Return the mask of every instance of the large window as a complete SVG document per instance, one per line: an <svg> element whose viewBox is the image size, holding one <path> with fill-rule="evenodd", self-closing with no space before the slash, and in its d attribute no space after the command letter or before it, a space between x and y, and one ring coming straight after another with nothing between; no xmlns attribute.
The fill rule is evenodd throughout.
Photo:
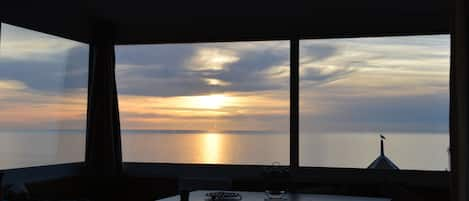
<svg viewBox="0 0 469 201"><path fill-rule="evenodd" d="M271 164L275 162L285 165L289 165L289 99L289 41L284 41L266 42L244 42L222 43L117 46L117 78L121 119L124 162L134 162L237 164ZM425 36L300 40L300 94L299 145L300 166L327 167L407 169L424 170L449 170L449 69L450 35L430 35Z"/></svg>
<svg viewBox="0 0 469 201"><path fill-rule="evenodd" d="M0 56L0 169L5 169L84 161L85 139L88 71L88 45L49 35L1 23Z"/></svg>
<svg viewBox="0 0 469 201"><path fill-rule="evenodd" d="M448 34L427 36L385 37L373 38L306 40L300 40L300 166L368 168L376 168L376 165L392 168L391 163L401 169L434 170L449 170L448 160L449 134L449 70L450 38ZM380 134L383 135L384 144L383 157L380 152ZM371 164L376 158L380 163Z"/></svg>
<svg viewBox="0 0 469 201"><path fill-rule="evenodd" d="M285 165L289 163L289 41L273 41L271 42L248 42L193 44L147 45L120 46L116 47L117 82L121 120L123 151L123 159L127 162L197 163L214 164L260 164L269 165L275 162Z"/></svg>

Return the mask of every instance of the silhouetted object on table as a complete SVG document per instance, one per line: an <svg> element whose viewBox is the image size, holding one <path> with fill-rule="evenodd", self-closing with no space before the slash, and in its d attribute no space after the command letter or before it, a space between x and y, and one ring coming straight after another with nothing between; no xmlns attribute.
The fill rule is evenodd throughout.
<svg viewBox="0 0 469 201"><path fill-rule="evenodd" d="M399 169L389 158L385 156L384 149L384 141L386 138L382 135L380 135L380 154L368 167L368 169L384 169L395 170L399 170Z"/></svg>
<svg viewBox="0 0 469 201"><path fill-rule="evenodd" d="M276 162L275 162L270 166L265 168L263 174L265 184L265 188L266 192L269 192L269 194L273 194L277 195L280 194L284 194L281 192L286 192L289 188L290 180L291 176L288 167L280 166L280 163Z"/></svg>
<svg viewBox="0 0 469 201"><path fill-rule="evenodd" d="M189 199L190 191L186 190L182 190L181 192L180 190L180 201L189 201Z"/></svg>
<svg viewBox="0 0 469 201"><path fill-rule="evenodd" d="M207 178L202 175L199 177L183 177L179 178L178 185L180 196L180 201L189 201L190 193L192 191L203 189L210 190L210 189L223 190L231 190L232 186L232 182L231 179L227 178Z"/></svg>
<svg viewBox="0 0 469 201"><path fill-rule="evenodd" d="M242 200L242 198L241 194L234 192L230 192L219 191L215 192L212 192L206 193L206 197L210 198L205 200L214 201L238 201Z"/></svg>

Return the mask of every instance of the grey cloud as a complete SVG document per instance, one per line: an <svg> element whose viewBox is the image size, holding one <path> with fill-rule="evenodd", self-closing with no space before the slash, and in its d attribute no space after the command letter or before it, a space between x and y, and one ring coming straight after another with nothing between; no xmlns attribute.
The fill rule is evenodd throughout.
<svg viewBox="0 0 469 201"><path fill-rule="evenodd" d="M64 86L65 90L76 89L80 89L87 88L88 82L88 73L89 59L88 61L89 54L89 50L87 46L80 46L82 47L77 47L70 49L67 56L65 69Z"/></svg>
<svg viewBox="0 0 469 201"><path fill-rule="evenodd" d="M185 62L195 54L196 49L191 45L162 45L154 46L146 45L144 46L121 46L116 48L116 63L119 64L138 66L127 71L125 76L139 76L139 77L155 79L161 78L180 77L188 72L185 68Z"/></svg>
<svg viewBox="0 0 469 201"><path fill-rule="evenodd" d="M126 95L132 95L155 96L166 97L170 96L193 95L219 91L217 88L207 85L203 80L195 78L184 78L182 77L178 79L174 77L170 78L141 78L135 77L132 79L118 78L117 81L118 90L119 94Z"/></svg>
<svg viewBox="0 0 469 201"><path fill-rule="evenodd" d="M315 66L311 66L302 69L301 75L302 84L311 85L320 85L340 79L345 76L356 71L350 66L363 63L363 61L349 61L341 67L343 68L332 71L325 71L319 67ZM325 44L311 43L305 42L302 48L301 58L308 58L302 60L301 66L308 64L313 64L322 60L339 55L339 48L333 45Z"/></svg>
<svg viewBox="0 0 469 201"><path fill-rule="evenodd" d="M156 63L172 68L173 66L181 68L184 61L190 56L194 54L196 50L193 45L155 45L125 46L116 46L116 56L118 63L122 64L145 65L152 65Z"/></svg>
<svg viewBox="0 0 469 201"><path fill-rule="evenodd" d="M301 79L302 82L308 82L304 84L320 85L328 83L334 81L338 80L356 71L352 68L348 67L340 69L334 71L326 72L319 68L306 68L302 70Z"/></svg>
<svg viewBox="0 0 469 201"><path fill-rule="evenodd" d="M196 48L191 45L159 45L157 46L121 46L116 48L116 60L118 73L117 78L118 93L123 94L154 96L172 96L198 94L211 89L202 79L202 72L193 72L187 69L185 65L188 60L196 53ZM120 70L119 65L130 65L129 69Z"/></svg>
<svg viewBox="0 0 469 201"><path fill-rule="evenodd" d="M52 92L61 92L76 89L86 88L88 77L88 50L87 46L79 46L70 49L66 54L64 59L65 63L65 66L63 65L62 54L58 55L48 55L55 60L34 61L20 60L2 58L0 61L0 67L3 71L0 75L0 79L11 80L17 80L23 82L31 89Z"/></svg>
<svg viewBox="0 0 469 201"><path fill-rule="evenodd" d="M302 46L300 55L309 58L308 60L302 62L304 63L315 62L320 61L335 55L338 53L338 48L332 45L322 44L313 44L306 42L305 41L305 45Z"/></svg>
<svg viewBox="0 0 469 201"><path fill-rule="evenodd" d="M268 90L288 86L288 80L272 80L266 76L265 71L276 65L281 65L288 61L288 54L281 54L271 51L253 51L239 52L241 59L237 62L226 65L223 70L189 70L191 69L187 61L195 55L197 49L206 46L188 45L172 45L167 46L159 46L117 47L117 60L118 66L128 65L132 66L127 69L120 71L117 78L119 93L124 94L144 95L153 96L170 96L191 95L222 92ZM218 86L210 85L203 80L207 78L218 79L231 84L224 86Z"/></svg>
<svg viewBox="0 0 469 201"><path fill-rule="evenodd" d="M279 89L283 87L287 87L289 85L288 78L279 80L274 80L265 74L268 69L274 66L283 65L288 62L289 57L287 54L281 55L277 54L274 52L264 51L266 52L247 52L241 55L241 60L228 66L230 71L225 71L215 76L215 78L233 83L225 88L228 90L235 91L253 91L264 90Z"/></svg>

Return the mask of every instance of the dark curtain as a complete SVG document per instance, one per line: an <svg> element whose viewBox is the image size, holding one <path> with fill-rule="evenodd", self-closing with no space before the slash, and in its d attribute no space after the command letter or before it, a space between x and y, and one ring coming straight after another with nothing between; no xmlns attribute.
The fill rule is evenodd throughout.
<svg viewBox="0 0 469 201"><path fill-rule="evenodd" d="M88 108L87 127L86 150L85 167L87 197L92 200L120 200L122 190L121 179L122 166L121 145L118 103L115 76L115 55L113 35L114 35L113 27L108 24L99 24L94 27L94 34L93 39L90 45L89 67Z"/></svg>
<svg viewBox="0 0 469 201"><path fill-rule="evenodd" d="M0 173L0 200L3 200L4 199L3 192L3 173ZM1 36L1 31L0 34Z"/></svg>
<svg viewBox="0 0 469 201"><path fill-rule="evenodd" d="M469 45L468 34L469 22L468 5L467 0L453 0L452 24L451 33L452 31L451 49L451 75L450 92L451 96L450 105L450 141L451 163L451 182L452 200L457 201L469 201L468 193L469 189L469 145L469 95Z"/></svg>
<svg viewBox="0 0 469 201"><path fill-rule="evenodd" d="M118 104L115 75L115 55L113 38L114 32L112 26L105 24L95 25L93 41L90 45L90 63L89 78L87 134L86 145L86 169L88 174L92 176L117 176L121 173L122 167L121 144L119 119Z"/></svg>

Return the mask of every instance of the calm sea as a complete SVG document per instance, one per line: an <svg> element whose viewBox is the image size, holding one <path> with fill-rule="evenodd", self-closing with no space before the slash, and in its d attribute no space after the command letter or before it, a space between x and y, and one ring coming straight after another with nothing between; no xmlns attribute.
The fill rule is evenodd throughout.
<svg viewBox="0 0 469 201"><path fill-rule="evenodd" d="M50 130L48 131L0 131L0 169L8 169L43 165L67 163L84 161L85 151L85 138L84 131L62 131Z"/></svg>
<svg viewBox="0 0 469 201"><path fill-rule="evenodd" d="M289 161L289 134L259 133L176 133L168 134L157 132L148 133L142 132L129 132L123 135L123 160L135 162L139 161L177 163L215 163L244 164L260 164L269 165L275 162L287 165ZM379 154L379 135L370 133L326 133L322 134L300 134L300 165L304 166L366 168ZM449 135L441 133L385 133L386 137L385 146L385 154L402 169L435 170L449 170L449 156L448 152L449 142Z"/></svg>
<svg viewBox="0 0 469 201"><path fill-rule="evenodd" d="M135 162L159 162L166 163L255 164L269 165L275 162L286 165L289 161L289 135L277 133L242 132L220 133L207 133L180 131L123 131L122 137L124 161ZM0 169L5 169L52 164L56 164L83 161L85 149L85 136L83 131L0 131ZM325 133L321 134L300 134L300 166L366 168L379 154L379 135L370 133ZM435 170L449 170L449 155L447 150L449 145L449 135L441 133L385 133L386 137L385 146L385 153L392 161L402 169Z"/></svg>

